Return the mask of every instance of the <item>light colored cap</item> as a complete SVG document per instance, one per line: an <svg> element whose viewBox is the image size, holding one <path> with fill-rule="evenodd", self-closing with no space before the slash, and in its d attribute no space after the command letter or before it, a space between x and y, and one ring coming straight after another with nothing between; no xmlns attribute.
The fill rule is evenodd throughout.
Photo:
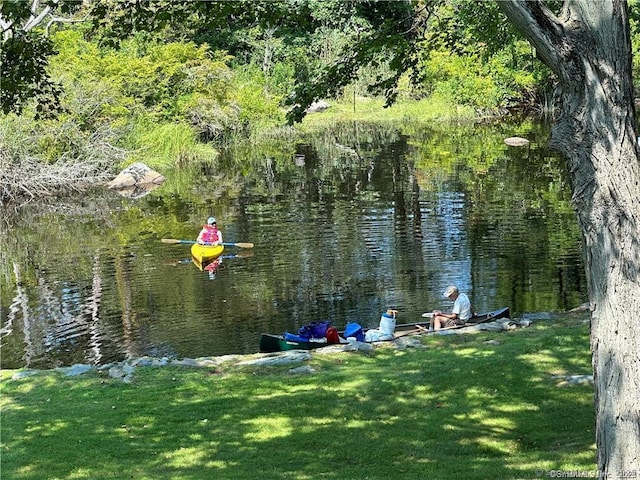
<svg viewBox="0 0 640 480"><path fill-rule="evenodd" d="M207 221L208 226L209 225L213 225L212 224L216 223L216 219L213 217L209 217Z"/></svg>
<svg viewBox="0 0 640 480"><path fill-rule="evenodd" d="M448 298L452 295L458 293L458 288L455 286L449 286L443 294L443 297Z"/></svg>

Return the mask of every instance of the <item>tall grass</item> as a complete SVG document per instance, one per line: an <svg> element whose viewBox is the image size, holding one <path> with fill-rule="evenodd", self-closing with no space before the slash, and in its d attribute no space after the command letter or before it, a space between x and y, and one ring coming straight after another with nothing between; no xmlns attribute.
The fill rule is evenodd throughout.
<svg viewBox="0 0 640 480"><path fill-rule="evenodd" d="M209 144L199 142L196 132L192 127L183 123L168 123L149 127L138 125L129 139L134 148L135 161L141 161L153 168L167 168L175 166L184 167L192 163L204 162L209 163L213 162L218 155L218 151Z"/></svg>

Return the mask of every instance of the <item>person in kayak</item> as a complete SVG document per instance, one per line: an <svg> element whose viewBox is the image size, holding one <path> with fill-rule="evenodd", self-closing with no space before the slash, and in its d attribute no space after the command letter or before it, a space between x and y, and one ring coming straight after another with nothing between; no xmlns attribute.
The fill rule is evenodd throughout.
<svg viewBox="0 0 640 480"><path fill-rule="evenodd" d="M430 330L438 330L441 328L446 328L465 324L468 319L472 317L472 309L470 301L467 295L460 292L456 286L449 286L442 296L449 299L454 302L453 308L451 313L444 313L438 310L433 310L433 315L430 321Z"/></svg>
<svg viewBox="0 0 640 480"><path fill-rule="evenodd" d="M209 217L206 225L204 225L197 238L196 243L204 245L218 245L223 244L222 233L217 227L217 223L215 217Z"/></svg>

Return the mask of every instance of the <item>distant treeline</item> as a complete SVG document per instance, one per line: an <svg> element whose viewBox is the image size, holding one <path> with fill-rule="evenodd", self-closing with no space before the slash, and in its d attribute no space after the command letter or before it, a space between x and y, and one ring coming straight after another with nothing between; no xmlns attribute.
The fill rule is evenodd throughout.
<svg viewBox="0 0 640 480"><path fill-rule="evenodd" d="M0 116L0 176L4 186L0 200L47 194L46 175L33 175L36 170L82 163L83 179L103 179L105 170L112 172L133 161L142 161L155 168L182 167L198 162L213 162L220 148L238 142L259 142L261 138L292 135L285 116L297 94L306 93L306 99L323 90L332 102L355 102L362 97L383 96L402 102L429 101L464 107L474 115L501 115L514 110L537 115L552 114L556 95L554 77L536 58L528 42L519 37L492 2L454 0L431 2L429 11L416 10L412 2L365 2L280 0L272 2L150 2L148 10L133 13L130 3L96 1L90 11L74 11L76 22L47 25L54 54L48 58L47 76L59 87L57 115L44 115L35 99L19 112ZM636 1L630 2L633 43L637 50L639 6ZM38 177L40 184L24 183L27 176ZM406 42L412 29L420 34ZM374 9L362 7L364 3L376 5ZM82 181L69 175L69 183Z"/></svg>

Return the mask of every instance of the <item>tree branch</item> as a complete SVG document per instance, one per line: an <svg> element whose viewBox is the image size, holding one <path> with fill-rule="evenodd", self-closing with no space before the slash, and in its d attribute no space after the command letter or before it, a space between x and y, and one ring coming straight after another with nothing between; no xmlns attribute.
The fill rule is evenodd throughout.
<svg viewBox="0 0 640 480"><path fill-rule="evenodd" d="M52 16L52 17L48 22L45 28L46 36L49 37L50 28L53 23L82 23L88 19L88 14L83 17L84 18L78 19L67 18L61 17L56 17Z"/></svg>
<svg viewBox="0 0 640 480"><path fill-rule="evenodd" d="M553 70L562 79L566 78L567 72L563 67L571 53L566 40L565 24L540 0L498 0L497 4L502 11L514 25L530 42L535 47L538 58ZM563 18L568 11L565 6Z"/></svg>
<svg viewBox="0 0 640 480"><path fill-rule="evenodd" d="M36 16L37 10L39 6L39 0L34 0L31 7L31 16L23 26L22 31L27 32L34 28L41 23L46 16L50 14L52 7L48 5ZM52 0L57 6L58 0Z"/></svg>

